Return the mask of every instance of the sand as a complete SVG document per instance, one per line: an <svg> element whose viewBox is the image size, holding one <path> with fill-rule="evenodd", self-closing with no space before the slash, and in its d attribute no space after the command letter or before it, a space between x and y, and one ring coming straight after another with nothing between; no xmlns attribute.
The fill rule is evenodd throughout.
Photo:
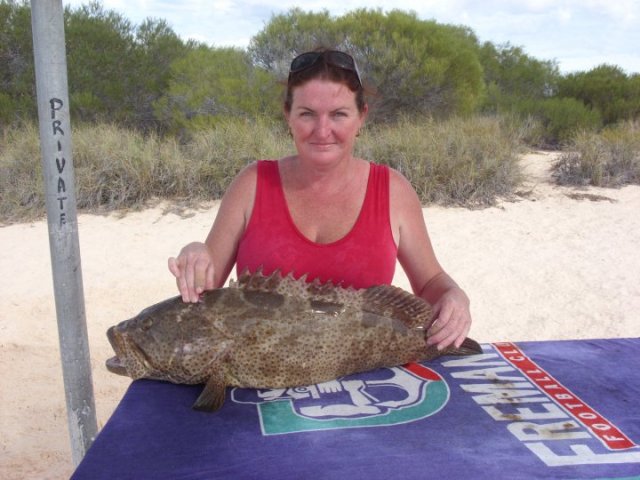
<svg viewBox="0 0 640 480"><path fill-rule="evenodd" d="M496 207L474 210L459 208L427 207L424 212L436 252L442 264L467 291L472 300L473 323L471 336L483 342L589 338L640 337L640 185L614 189L554 187L549 169L555 154L536 152L522 157L528 176L516 201L503 201ZM46 221L0 227L0 375L2 379L0 421L0 478L15 479L67 478L73 472L58 342ZM130 383L128 379L108 373L103 363L112 353L105 335L106 328L175 293L175 283L166 268L166 259L191 240L204 238L215 216L218 203L212 203L200 210L184 213L167 204L135 213L102 215L80 214L79 226L86 311L98 425L102 428ZM408 289L406 278L398 271L394 283Z"/></svg>

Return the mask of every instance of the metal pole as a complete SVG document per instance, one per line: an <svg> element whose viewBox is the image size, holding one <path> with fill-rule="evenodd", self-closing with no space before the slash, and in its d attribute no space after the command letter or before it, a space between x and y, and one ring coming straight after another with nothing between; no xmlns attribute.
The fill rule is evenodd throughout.
<svg viewBox="0 0 640 480"><path fill-rule="evenodd" d="M97 434L97 429L86 321L79 246L69 107L62 0L31 0L32 23L41 151L44 177L54 291L70 438L74 465L78 465Z"/></svg>

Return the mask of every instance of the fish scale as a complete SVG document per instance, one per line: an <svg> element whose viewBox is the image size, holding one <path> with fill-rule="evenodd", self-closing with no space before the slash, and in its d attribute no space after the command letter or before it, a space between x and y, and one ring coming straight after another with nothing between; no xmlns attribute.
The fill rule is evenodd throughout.
<svg viewBox="0 0 640 480"><path fill-rule="evenodd" d="M188 384L205 383L204 389L193 408L211 411L219 409L224 402L226 387L265 388L284 388L315 384L358 372L432 359L440 355L481 353L481 347L474 341L467 338L459 350L451 348L442 352L425 344L432 321L430 304L396 286L380 285L365 289L344 288L330 282L306 281L306 276L296 279L291 274L283 276L277 271L265 276L259 271L252 274L245 272L227 287L205 292L197 304L185 303L177 296L145 309L135 317L110 328L106 334L117 356L107 360L107 368L112 372L136 378L148 378Z"/></svg>

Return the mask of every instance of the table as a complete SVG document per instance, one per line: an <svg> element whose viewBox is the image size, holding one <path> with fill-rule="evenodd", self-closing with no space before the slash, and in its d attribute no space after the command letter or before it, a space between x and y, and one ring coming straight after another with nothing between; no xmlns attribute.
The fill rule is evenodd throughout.
<svg viewBox="0 0 640 480"><path fill-rule="evenodd" d="M483 354L466 357L447 356L428 363L372 371L308 387L272 390L228 389L224 407L213 414L190 409L202 387L147 380L134 381L74 473L72 479L205 479L222 478L255 479L423 479L436 478L585 479L630 478L640 474L640 338L604 339L483 344Z"/></svg>

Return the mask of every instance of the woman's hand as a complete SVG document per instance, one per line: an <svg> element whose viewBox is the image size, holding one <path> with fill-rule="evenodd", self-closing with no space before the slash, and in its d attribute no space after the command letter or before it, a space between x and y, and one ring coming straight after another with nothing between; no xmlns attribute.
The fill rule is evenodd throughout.
<svg viewBox="0 0 640 480"><path fill-rule="evenodd" d="M471 324L470 304L469 299L462 289L454 287L445 291L433 306L433 317L435 320L430 328L427 343L429 345L436 345L438 350L442 350L452 345L459 348L469 332Z"/></svg>
<svg viewBox="0 0 640 480"><path fill-rule="evenodd" d="M172 257L168 259L168 267L170 271L176 278L176 284L184 302L188 302L197 303L202 293L206 290L210 290L214 288L214 269L213 260L209 250L205 244L200 242L193 242L184 247L176 258Z"/></svg>

